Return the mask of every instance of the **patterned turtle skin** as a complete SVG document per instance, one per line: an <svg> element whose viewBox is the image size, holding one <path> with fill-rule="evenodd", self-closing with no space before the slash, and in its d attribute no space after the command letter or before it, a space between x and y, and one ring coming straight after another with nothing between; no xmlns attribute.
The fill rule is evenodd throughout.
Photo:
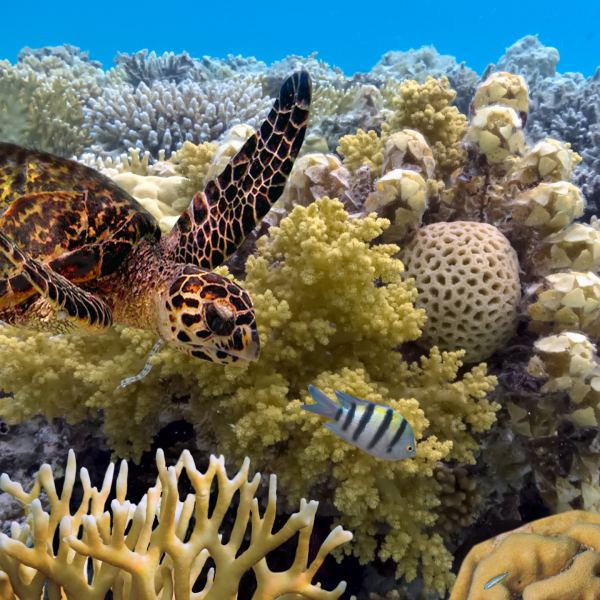
<svg viewBox="0 0 600 600"><path fill-rule="evenodd" d="M283 84L274 106L256 134L249 139L219 176L196 195L169 235L161 236L159 225L151 214L109 178L88 167L68 159L6 143L0 143L0 320L13 326L56 334L98 335L116 323L152 331L173 349L216 363L241 366L259 358L259 343L252 300L240 286L211 271L232 255L280 197L304 139L311 98L309 73L302 71L291 75Z"/></svg>

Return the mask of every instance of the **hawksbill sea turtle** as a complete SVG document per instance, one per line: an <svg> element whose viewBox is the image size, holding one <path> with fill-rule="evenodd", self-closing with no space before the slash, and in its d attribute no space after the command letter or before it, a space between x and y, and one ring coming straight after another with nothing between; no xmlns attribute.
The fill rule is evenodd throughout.
<svg viewBox="0 0 600 600"><path fill-rule="evenodd" d="M265 122L233 158L221 174L196 195L169 235L163 236L154 217L109 178L91 168L68 159L6 143L0 143L0 320L16 327L58 334L100 335L116 323L155 332L169 347L201 359L227 365L244 365L259 358L259 342L252 299L239 285L211 271L232 255L280 197L304 139L311 100L311 86L308 72L301 71L287 78Z"/></svg>

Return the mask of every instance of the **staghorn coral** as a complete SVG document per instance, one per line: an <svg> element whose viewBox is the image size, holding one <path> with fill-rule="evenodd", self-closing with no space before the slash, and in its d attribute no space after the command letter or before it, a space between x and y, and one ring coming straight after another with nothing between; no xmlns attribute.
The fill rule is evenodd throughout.
<svg viewBox="0 0 600 600"><path fill-rule="evenodd" d="M150 87L143 82L136 88L126 84L119 88L104 88L100 97L91 100L85 110L85 123L93 140L92 149L95 153L122 151L134 147L151 152L155 157L162 148L169 154L181 148L185 140L197 144L218 139L231 127L243 123L254 127L265 118L272 102L271 98L262 96L262 91L259 81L249 77L232 80L209 82L203 85L187 80L179 84L154 81Z"/></svg>
<svg viewBox="0 0 600 600"><path fill-rule="evenodd" d="M600 515L591 512L573 511L539 520L479 544L472 549L463 563L449 600L477 600L487 598L508 598L517 596L529 599L546 600L557 598L568 600L595 598L600 594L600 582L597 575L600 564ZM494 586L485 590L486 583L506 572L507 576Z"/></svg>
<svg viewBox="0 0 600 600"><path fill-rule="evenodd" d="M38 59L34 56L28 56L12 67L7 61L0 62L0 105L9 126L0 128L0 139L38 148L66 156L81 153L89 140L89 132L84 123L83 107L87 101L98 96L101 90L102 73L89 62L74 56L70 64L55 54Z"/></svg>
<svg viewBox="0 0 600 600"><path fill-rule="evenodd" d="M460 113L456 107L450 106L457 93L449 89L449 82L446 76L438 80L428 76L424 84L419 84L415 81L405 81L400 88L400 96L394 99L395 112L390 123L392 129L410 128L418 130L424 135L432 150L435 158L438 178L443 179L458 167L464 158L464 153L461 147L461 142L466 132L466 117Z"/></svg>
<svg viewBox="0 0 600 600"><path fill-rule="evenodd" d="M179 83L186 79L194 81L203 81L209 78L206 71L202 69L199 61L191 58L187 52L176 55L172 52L165 52L159 58L153 50L148 56L148 49L131 54L118 52L113 61L117 66L121 66L126 74L126 82L136 88L143 81L148 87L156 80Z"/></svg>
<svg viewBox="0 0 600 600"><path fill-rule="evenodd" d="M118 387L121 379L139 371L154 341L152 334L118 327L101 338L83 340L72 337L48 338L40 334L7 329L0 337L0 387L13 393L11 399L0 398L0 412L10 424L40 411L49 415L66 413L72 422L102 408L105 416L105 432L120 455L138 457L161 421L183 417L196 424L199 437L207 450L218 445L235 457L249 455L256 464L278 469L288 501L296 502L310 490L319 490L327 508L340 524L355 526L355 543L344 552L356 554L362 562L391 558L396 566L396 575L413 579L421 567L426 586L443 592L452 582L451 557L439 536L426 533L435 521L440 487L431 476L438 461L450 458L472 464L477 445L471 433L489 429L499 407L484 398L496 383L480 365L458 379L460 355L433 350L419 364L407 365L393 348L418 336L424 315L413 307L416 291L401 279L401 264L391 257L397 246L369 246L388 224L371 216L350 221L340 202L323 198L306 208L297 206L279 226L257 242L258 255L247 260L245 286L254 299L262 348L261 361L239 370L197 361L164 348L153 360L154 368L146 378L127 388ZM409 420L419 442L414 460L384 464L340 440L321 426L320 419L299 409L306 401L309 382L330 394L334 388L394 408ZM185 400L165 406L165 394ZM374 536L379 526L391 527L379 537ZM136 426L123 428L124 421Z"/></svg>
<svg viewBox="0 0 600 600"><path fill-rule="evenodd" d="M159 478L137 506L127 500L127 463L122 461L115 486L116 497L110 504L112 515L104 509L113 484L114 462L108 466L101 490L92 487L87 469L80 470L83 498L77 510L71 514L70 503L76 476L75 453L69 452L63 489L59 499L50 465L41 466L32 490L27 493L4 473L0 480L0 487L11 495L25 508L26 522L23 528L13 522L10 537L0 533L0 599L7 600L40 598L47 580L49 597L73 600L103 599L111 589L115 597L125 599L155 600L159 598L235 600L241 579L247 569L253 569L258 583L253 600L273 600L285 593L298 593L314 600L338 599L346 588L344 581L329 593L313 585L311 581L327 554L336 547L352 539L352 534L338 527L326 539L314 561L308 566L308 547L318 503L301 500L299 509L276 534L272 533L276 512L276 476L271 475L266 509L262 518L255 495L260 481L260 474L248 482L249 460L245 459L239 472L231 480L227 477L223 457L211 456L206 473L199 472L189 452L185 450L176 464L167 468L163 451L159 450L156 456ZM298 547L293 565L286 571L274 573L267 566L266 555L299 532ZM235 520L226 544L219 533L234 496L239 490L239 501ZM194 490L183 502L179 498L178 483L184 468ZM201 591L193 593L192 589L209 557L214 561ZM209 518L211 486L215 481L219 483L216 505ZM250 518L252 530L249 547L239 554ZM42 487L49 500L50 512L43 512L39 498ZM59 535L57 552L52 551L52 542L58 529ZM93 576L89 581L87 556L92 558ZM77 535L80 525L84 530L80 540Z"/></svg>

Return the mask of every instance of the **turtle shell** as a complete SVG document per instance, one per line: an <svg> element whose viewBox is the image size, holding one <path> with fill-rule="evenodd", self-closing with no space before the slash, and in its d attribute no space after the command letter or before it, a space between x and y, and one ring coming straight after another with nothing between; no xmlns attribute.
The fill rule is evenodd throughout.
<svg viewBox="0 0 600 600"><path fill-rule="evenodd" d="M47 263L55 271L75 282L108 277L116 271L130 252L145 238L155 243L160 239L160 228L155 218L132 197L108 178L95 170L72 160L6 143L0 143L0 229L32 257Z"/></svg>

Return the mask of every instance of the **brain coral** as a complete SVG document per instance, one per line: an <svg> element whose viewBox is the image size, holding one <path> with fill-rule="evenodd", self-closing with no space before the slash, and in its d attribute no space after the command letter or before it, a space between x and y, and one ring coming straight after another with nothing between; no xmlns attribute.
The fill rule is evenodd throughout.
<svg viewBox="0 0 600 600"><path fill-rule="evenodd" d="M496 600L512 598L522 598L526 600L590 600L600 597L600 514L582 511L571 511L539 520L479 544L472 549L462 565L455 585L450 600ZM505 577L495 585L486 585L505 572Z"/></svg>
<svg viewBox="0 0 600 600"><path fill-rule="evenodd" d="M484 360L506 343L514 332L520 295L520 289L517 257L507 239L493 226L484 223L456 221L431 224L419 230L402 251L400 257L406 268L407 275L414 278L419 291L416 306L426 309L428 319L423 328L423 334L418 343L428 346L436 346L445 350L466 349L465 360L469 362Z"/></svg>

